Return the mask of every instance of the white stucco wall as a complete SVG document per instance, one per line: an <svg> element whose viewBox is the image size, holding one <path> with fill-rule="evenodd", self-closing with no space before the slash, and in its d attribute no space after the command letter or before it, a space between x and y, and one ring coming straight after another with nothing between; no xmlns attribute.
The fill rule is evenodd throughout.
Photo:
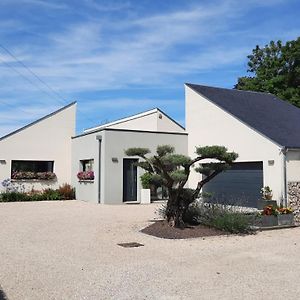
<svg viewBox="0 0 300 300"><path fill-rule="evenodd" d="M222 145L227 147L229 151L233 151L239 154L238 162L262 161L264 172L264 186L268 185L273 189L274 199L280 200L284 195L284 158L281 152L281 147L259 133L197 93L187 86L185 87L186 99L186 130L189 135L188 150L190 156L195 157L195 146L218 145ZM194 187L200 178L200 174L193 172L190 177L189 186ZM274 165L269 165L268 161L274 160Z"/></svg>
<svg viewBox="0 0 300 300"><path fill-rule="evenodd" d="M76 190L76 199L97 203L99 198L98 193L99 173L103 174L103 167L99 161L99 141L96 136L101 135L103 138L101 142L102 159L104 154L104 146L105 141L104 136L105 132L103 131L100 133L95 133L82 136L72 139L72 170L71 174L72 184ZM77 177L77 174L80 170L80 160L87 160L92 158L94 161L93 169L95 177L93 181L84 181L80 182ZM102 190L101 198L103 199L103 192ZM101 185L103 186L103 176Z"/></svg>
<svg viewBox="0 0 300 300"><path fill-rule="evenodd" d="M166 115L163 113L158 111L157 116L157 131L164 132L185 132L185 129L180 126L177 124Z"/></svg>
<svg viewBox="0 0 300 300"><path fill-rule="evenodd" d="M287 181L290 182L300 182L300 149L289 149L287 152L286 156L287 170Z"/></svg>
<svg viewBox="0 0 300 300"><path fill-rule="evenodd" d="M127 129L134 130L138 129L139 130L152 131L156 131L157 129L157 114L158 113L154 112L147 115L123 122L118 123L108 127L108 128L117 129Z"/></svg>
<svg viewBox="0 0 300 300"><path fill-rule="evenodd" d="M0 141L0 160L5 160L5 163L0 163L0 182L11 177L11 160L31 160L54 161L54 171L57 176L57 182L47 181L22 181L27 190L33 188L38 190L49 187L55 188L62 184L71 182L71 138L75 133L75 125L76 103L58 112Z"/></svg>
<svg viewBox="0 0 300 300"><path fill-rule="evenodd" d="M167 144L173 145L178 153L187 154L187 134L172 134L152 132L111 130L102 130L102 131L75 138L73 140L72 164L73 168L72 173L72 182L76 189L77 200L82 200L98 203L99 161L99 143L95 137L102 136L101 163L101 203L108 204L123 204L123 158L128 158L123 151L131 147L145 147L154 152L157 146ZM94 159L95 178L94 183L85 184L81 183L77 180L76 175L79 169L79 161L83 159ZM143 171L138 167L138 179L137 202L140 202L141 184L139 178ZM112 158L117 159L117 162L113 162Z"/></svg>
<svg viewBox="0 0 300 300"><path fill-rule="evenodd" d="M177 153L183 154L187 154L187 135L168 134L160 133L127 132L113 131L106 131L105 150L105 182L104 186L105 196L105 203L122 203L123 187L123 158L129 158L123 154L125 150L131 147L140 147L149 148L153 154L154 153L158 145L171 145L175 147ZM139 178L143 171L138 167L138 189L137 193L138 197L138 202L140 202L141 186ZM118 163L111 162L113 157L118 159Z"/></svg>
<svg viewBox="0 0 300 300"><path fill-rule="evenodd" d="M164 113L158 109L153 109L153 110L139 114L113 122L105 124L104 125L88 129L83 132L87 133L92 132L96 130L102 130L106 128L116 129L133 130L149 131L172 132L182 132L186 131L179 125L170 118Z"/></svg>

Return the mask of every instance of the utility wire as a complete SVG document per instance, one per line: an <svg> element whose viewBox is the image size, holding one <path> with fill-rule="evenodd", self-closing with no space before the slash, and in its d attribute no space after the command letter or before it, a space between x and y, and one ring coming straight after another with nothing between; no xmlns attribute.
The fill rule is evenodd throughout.
<svg viewBox="0 0 300 300"><path fill-rule="evenodd" d="M0 47L12 57L17 62L23 67L30 73L39 81L49 89L58 99L63 101L63 105L66 105L66 99L65 99L56 91L48 84L42 79L34 72L28 67L20 60L8 49L0 43Z"/></svg>
<svg viewBox="0 0 300 300"><path fill-rule="evenodd" d="M16 73L28 82L34 86L38 89L43 93L50 97L51 99L53 96L44 90L40 88L37 84L20 72L15 68L9 64L0 57L0 59L4 65L5 64L8 68L10 68L16 72Z"/></svg>
<svg viewBox="0 0 300 300"><path fill-rule="evenodd" d="M8 49L2 44L0 42L0 48L1 48L7 53L17 62L30 73L39 81L51 91L56 97L59 100L60 104L66 105L67 104L67 100L62 96L48 84L35 73L20 60ZM0 57L0 60L8 67L12 69L27 81L34 85L36 87L41 91L46 94L52 98L52 95L43 90L31 80L29 79L15 68L6 62ZM96 121L85 115L87 119L94 123ZM62 100L63 102L60 101Z"/></svg>

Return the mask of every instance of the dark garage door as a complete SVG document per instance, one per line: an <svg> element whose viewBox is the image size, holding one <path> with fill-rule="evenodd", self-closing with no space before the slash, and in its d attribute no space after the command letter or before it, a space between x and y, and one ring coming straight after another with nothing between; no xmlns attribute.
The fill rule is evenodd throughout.
<svg viewBox="0 0 300 300"><path fill-rule="evenodd" d="M260 190L263 185L263 166L262 162L248 162L246 163L236 163L228 170L224 172L219 174L213 179L209 182L203 187L203 192L207 192L212 193L212 198L208 201L251 207L257 207L257 201L260 197Z"/></svg>

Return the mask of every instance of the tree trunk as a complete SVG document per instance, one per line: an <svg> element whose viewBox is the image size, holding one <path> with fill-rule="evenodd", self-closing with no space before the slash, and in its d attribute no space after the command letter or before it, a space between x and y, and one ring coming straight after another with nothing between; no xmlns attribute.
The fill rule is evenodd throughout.
<svg viewBox="0 0 300 300"><path fill-rule="evenodd" d="M171 227L181 228L182 230L185 226L185 223L183 219L187 209L189 205L186 200L176 191L169 192L169 199L167 203L166 213L166 217L168 222Z"/></svg>

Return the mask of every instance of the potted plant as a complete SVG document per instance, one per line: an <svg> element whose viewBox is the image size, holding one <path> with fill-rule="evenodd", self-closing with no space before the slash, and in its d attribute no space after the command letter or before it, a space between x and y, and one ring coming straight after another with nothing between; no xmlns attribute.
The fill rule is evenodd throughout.
<svg viewBox="0 0 300 300"><path fill-rule="evenodd" d="M268 186L264 186L260 191L261 197L262 198L258 200L258 209L262 209L267 206L271 205L275 206L277 205L277 201L276 200L272 200L273 196L273 192L271 188Z"/></svg>
<svg viewBox="0 0 300 300"><path fill-rule="evenodd" d="M262 227L269 227L276 226L278 225L278 221L277 217L278 213L277 207L272 205L268 205L264 207L262 213L261 212L262 218L261 223Z"/></svg>
<svg viewBox="0 0 300 300"><path fill-rule="evenodd" d="M294 221L293 211L291 208L283 207L278 208L277 206L270 205L266 206L265 206L261 214L262 218L261 223L262 227L269 227L287 225L293 225Z"/></svg>
<svg viewBox="0 0 300 300"><path fill-rule="evenodd" d="M282 208L278 208L278 212L279 212L277 216L278 220L278 225L292 225L294 222L294 217L293 210L290 208L284 207L280 207Z"/></svg>
<svg viewBox="0 0 300 300"><path fill-rule="evenodd" d="M150 173L147 172L140 176L142 186L141 193L141 203L146 204L150 204L151 202L151 188L150 190L151 184L151 179L152 177Z"/></svg>
<svg viewBox="0 0 300 300"><path fill-rule="evenodd" d="M266 186L262 188L260 192L262 196L263 199L268 200L272 200L273 194L273 193L270 187L268 186Z"/></svg>

